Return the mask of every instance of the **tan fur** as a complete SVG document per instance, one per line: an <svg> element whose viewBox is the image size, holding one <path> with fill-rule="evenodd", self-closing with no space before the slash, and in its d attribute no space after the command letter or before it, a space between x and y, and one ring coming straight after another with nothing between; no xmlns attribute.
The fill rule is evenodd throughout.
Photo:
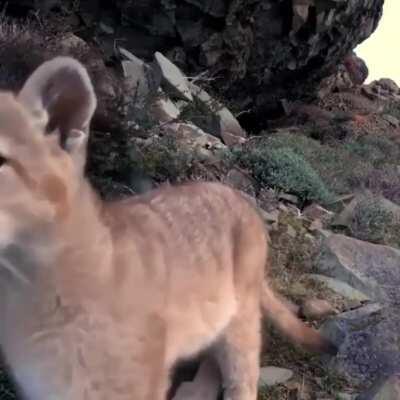
<svg viewBox="0 0 400 400"><path fill-rule="evenodd" d="M260 329L261 311L294 340L314 350L332 350L332 345L296 318L273 293L264 280L264 270L268 255L267 238L263 223L256 210L237 191L216 183L195 183L163 188L127 200L103 204L83 177L81 164L74 162L74 147L59 147L57 141L44 135L40 120L52 120L52 108L42 84L36 86L28 80L29 96L0 93L0 154L6 159L0 170L0 345L17 382L28 400L42 400L56 397L65 400L165 400L170 370L178 359L191 356L206 348L219 364L223 378L225 400L255 400L259 373ZM44 65L34 76L42 76L41 83L57 75L51 94L60 90L61 98L68 99L68 89L84 95L91 92L90 83L68 59L58 58ZM86 132L94 109L92 104L85 102L77 109L65 100L57 115L65 113L58 128L67 135L76 129ZM70 86L61 85L65 71L72 75L62 62L70 66L75 77Z"/></svg>

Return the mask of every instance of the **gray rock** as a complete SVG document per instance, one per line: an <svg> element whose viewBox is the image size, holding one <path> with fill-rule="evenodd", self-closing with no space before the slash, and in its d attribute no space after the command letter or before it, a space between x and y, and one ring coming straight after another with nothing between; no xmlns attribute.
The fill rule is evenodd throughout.
<svg viewBox="0 0 400 400"><path fill-rule="evenodd" d="M347 378L353 384L367 387L371 381L385 371L391 371L400 361L400 350L396 341L397 332L393 329L400 326L398 321L394 325L387 317L386 310L378 304L372 303L358 309L341 314L325 322L320 329L321 333L339 347L339 352L336 357L325 360L327 368L333 370Z"/></svg>
<svg viewBox="0 0 400 400"><path fill-rule="evenodd" d="M365 96L373 100L381 100L385 101L390 100L399 100L399 96L400 92L399 88L395 82L390 79L385 78L373 81L367 85L363 85L362 91Z"/></svg>
<svg viewBox="0 0 400 400"><path fill-rule="evenodd" d="M356 395L354 394L347 393L343 392L338 392L336 395L337 400L355 400Z"/></svg>
<svg viewBox="0 0 400 400"><path fill-rule="evenodd" d="M377 245L351 238L343 235L333 234L323 242L321 253L316 262L316 269L321 273L326 275L343 281L362 292L371 299L400 302L400 295L396 293L396 288L400 286L400 250L395 249L387 246Z"/></svg>
<svg viewBox="0 0 400 400"><path fill-rule="evenodd" d="M304 217L309 218L307 219L313 220L318 219L322 221L326 221L330 219L334 214L330 211L315 203L313 203L305 208L302 213Z"/></svg>
<svg viewBox="0 0 400 400"><path fill-rule="evenodd" d="M338 312L328 301L320 299L313 298L309 298L304 300L301 305L300 311L300 315L304 317L309 320L321 320L333 315L336 315Z"/></svg>
<svg viewBox="0 0 400 400"><path fill-rule="evenodd" d="M149 83L147 78L147 74L148 66L143 61L126 50L122 48L119 48L121 54L125 56L128 60L122 60L121 63L123 74L128 90L132 91L131 96L135 96L139 99L144 99L148 95L149 91Z"/></svg>
<svg viewBox="0 0 400 400"><path fill-rule="evenodd" d="M259 387L268 386L272 386L289 381L293 376L293 372L290 370L282 368L271 366L261 367L260 374L259 383Z"/></svg>
<svg viewBox="0 0 400 400"><path fill-rule="evenodd" d="M292 238L296 238L297 236L297 232L293 226L289 225L287 225L287 235Z"/></svg>
<svg viewBox="0 0 400 400"><path fill-rule="evenodd" d="M333 368L356 384L366 387L371 381L396 370L400 365L400 315L398 311L400 303L400 251L386 246L375 245L357 240L341 235L333 235L325 240L321 255L317 262L317 269L330 276L344 281L362 292L372 299L378 300L381 304L373 303L353 311L347 312L329 320L321 328L337 345L341 344L339 355L333 360L329 361L329 368Z"/></svg>
<svg viewBox="0 0 400 400"><path fill-rule="evenodd" d="M378 379L371 387L371 388L364 393L359 395L356 400L400 400L400 372L394 374L387 378Z"/></svg>
<svg viewBox="0 0 400 400"><path fill-rule="evenodd" d="M346 299L352 302L364 302L370 300L370 298L360 291L352 287L346 283L337 279L331 278L323 275L315 274L306 274L304 277L305 279L315 281L324 284L328 288L334 292L340 295Z"/></svg>
<svg viewBox="0 0 400 400"><path fill-rule="evenodd" d="M342 62L348 50L353 48L370 36L377 26L382 13L383 0L360 0L344 1L322 0L285 2L281 0L171 0L131 1L108 2L106 10L99 6L99 1L79 1L77 15L83 10L93 23L104 20L103 15L96 17L100 13L114 16L109 25L114 27L115 33L105 45L102 39L100 46L112 47L114 38L125 39L127 48L146 60L151 59L155 50L166 54L179 45L185 53L183 72L193 75L207 68L217 79L211 83L225 95L251 110L252 116L260 126L266 123L268 110L275 110L280 98L298 99L315 90L320 81L333 73ZM21 0L8 3L10 7L43 9L50 0Z"/></svg>
<svg viewBox="0 0 400 400"><path fill-rule="evenodd" d="M165 131L169 134L175 136L179 144L182 148L195 154L196 154L199 159L205 161L215 160L217 155L227 150L226 146L217 138L205 132L199 128L191 124L185 123L170 123L165 127Z"/></svg>
<svg viewBox="0 0 400 400"><path fill-rule="evenodd" d="M239 190L241 190L255 197L254 183L250 176L244 172L239 169L235 168L230 170L227 175L224 181L227 184Z"/></svg>
<svg viewBox="0 0 400 400"><path fill-rule="evenodd" d="M208 106L219 118L219 129L216 133L217 136L221 136L223 139L223 134L225 133L242 138L245 138L247 135L237 120L231 112L225 107L210 96L206 91L202 89L198 86L190 82L190 87L191 91L196 98Z"/></svg>
<svg viewBox="0 0 400 400"><path fill-rule="evenodd" d="M359 331L375 323L381 319L383 307L377 303L371 303L362 307L349 311L340 314L334 318L332 318L327 321L321 326L320 331L334 342L337 346L343 346L348 338L352 331Z"/></svg>
<svg viewBox="0 0 400 400"><path fill-rule="evenodd" d="M227 5L225 1L221 0L216 0L218 1L212 0L185 0L186 2L194 5L198 7L204 12L214 17L219 18L223 17L225 14L227 10Z"/></svg>
<svg viewBox="0 0 400 400"><path fill-rule="evenodd" d="M279 219L280 211L276 209L269 212L262 210L261 214L265 222L270 223L277 223Z"/></svg>
<svg viewBox="0 0 400 400"><path fill-rule="evenodd" d="M171 91L175 95L185 100L193 101L193 97L191 91L189 87L189 83L187 79L178 67L176 66L161 53L157 51L154 56L158 66L160 68L163 79L163 83L166 87L166 91Z"/></svg>
<svg viewBox="0 0 400 400"><path fill-rule="evenodd" d="M386 114L382 115L382 118L388 122L391 125L396 128L400 127L400 120L397 118L389 114Z"/></svg>
<svg viewBox="0 0 400 400"><path fill-rule="evenodd" d="M295 195L290 194L286 193L280 193L278 196L279 200L281 200L295 205L299 204L299 198Z"/></svg>
<svg viewBox="0 0 400 400"><path fill-rule="evenodd" d="M227 131L221 131L220 134L222 141L229 147L233 147L237 145L240 145L246 142L246 139L242 137L238 136L235 135Z"/></svg>
<svg viewBox="0 0 400 400"><path fill-rule="evenodd" d="M380 78L378 82L381 87L389 92L394 93L396 94L400 92L400 89L396 83L396 82L391 79L387 78Z"/></svg>
<svg viewBox="0 0 400 400"><path fill-rule="evenodd" d="M167 97L163 96L158 98L152 103L150 112L155 119L161 123L167 123L175 120L180 116L180 111L176 105Z"/></svg>

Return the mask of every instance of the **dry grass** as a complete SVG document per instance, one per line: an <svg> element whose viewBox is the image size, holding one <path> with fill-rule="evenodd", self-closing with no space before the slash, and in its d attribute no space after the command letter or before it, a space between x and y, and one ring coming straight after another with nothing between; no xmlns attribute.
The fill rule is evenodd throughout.
<svg viewBox="0 0 400 400"><path fill-rule="evenodd" d="M342 310L347 307L345 300L340 296L329 290L323 285L306 281L302 281L301 277L305 274L313 272L313 262L320 248L318 240L311 240L303 221L288 213L280 217L278 228L271 232L272 249L271 260L271 275L275 289L297 304L308 298L319 298L327 300L338 310ZM275 386L271 388L266 388L260 391L259 400L270 399L279 400L300 399L331 398L339 391L351 389L349 383L339 376L328 375L322 364L319 356L314 356L291 344L277 333L273 328L266 324L264 328L264 347L261 361L261 365L271 365L291 369L295 374L293 379L288 384ZM296 233L295 237L288 234L288 226L292 227ZM312 323L317 328L321 323ZM314 396L319 393L318 397Z"/></svg>

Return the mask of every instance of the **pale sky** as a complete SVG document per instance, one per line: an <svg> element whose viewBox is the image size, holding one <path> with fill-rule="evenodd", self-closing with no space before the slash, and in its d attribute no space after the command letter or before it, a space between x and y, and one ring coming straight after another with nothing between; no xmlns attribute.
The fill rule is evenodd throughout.
<svg viewBox="0 0 400 400"><path fill-rule="evenodd" d="M369 75L367 83L373 80L386 77L394 80L400 87L400 0L385 0L384 5L383 15L374 33L365 41L358 46L355 50L356 54L366 62L369 69Z"/></svg>

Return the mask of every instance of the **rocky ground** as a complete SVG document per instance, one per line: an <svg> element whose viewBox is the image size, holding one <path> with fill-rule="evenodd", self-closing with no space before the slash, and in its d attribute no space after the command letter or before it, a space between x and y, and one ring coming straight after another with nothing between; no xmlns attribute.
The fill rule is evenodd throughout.
<svg viewBox="0 0 400 400"><path fill-rule="evenodd" d="M272 249L270 274L276 289L292 301L293 310L308 323L318 327L340 347L339 355L331 359L313 357L285 342L268 326L264 327L265 347L262 357L259 399L300 400L390 400L400 398L400 318L399 313L400 251L400 89L389 78L363 85L369 70L352 52L344 54L336 70L313 86L317 95L306 100L275 88L273 97L281 112L260 114L253 106L267 86L254 90L244 85L249 77L244 73L238 102L229 90L223 94L210 71L178 62L171 52L152 48L147 37L147 52L142 54L136 41L127 33L121 41L115 39L111 9L107 9L94 34L83 36L77 27L87 16L77 4L76 9L55 13L45 19L37 12L26 22L3 15L0 24L0 55L5 62L0 65L0 88L17 89L32 70L45 59L60 54L74 55L87 66L92 77L100 100L92 128L86 174L105 199L139 194L162 184L204 179L221 181L245 192L260 209L271 236ZM379 13L379 2L363 1L363 7L368 10L361 31L353 31L352 44L372 30ZM310 23L308 12L314 12L300 1L295 3L296 17L292 22L298 29ZM16 398L6 372L0 376L0 399ZM326 18L341 18L352 13L352 9L334 9L332 13L326 8L320 23L327 24ZM178 17L179 34L189 41L191 32ZM217 15L225 10L210 7L205 12ZM264 10L269 16L275 9L272 1ZM283 67L271 66L276 76L283 73ZM104 53L104 42L108 43L112 37L112 47ZM243 100L247 94L254 96L245 107ZM143 23L166 27L167 23L159 25L144 18ZM201 399L214 399L216 395L212 391ZM315 43L330 43L329 35ZM340 53L333 45L331 52L338 58ZM200 383L204 377L201 370L196 378ZM207 49L206 56L210 58L213 53ZM186 1L196 7L197 1ZM298 89L307 84L303 80ZM133 11L127 7L126 15Z"/></svg>

